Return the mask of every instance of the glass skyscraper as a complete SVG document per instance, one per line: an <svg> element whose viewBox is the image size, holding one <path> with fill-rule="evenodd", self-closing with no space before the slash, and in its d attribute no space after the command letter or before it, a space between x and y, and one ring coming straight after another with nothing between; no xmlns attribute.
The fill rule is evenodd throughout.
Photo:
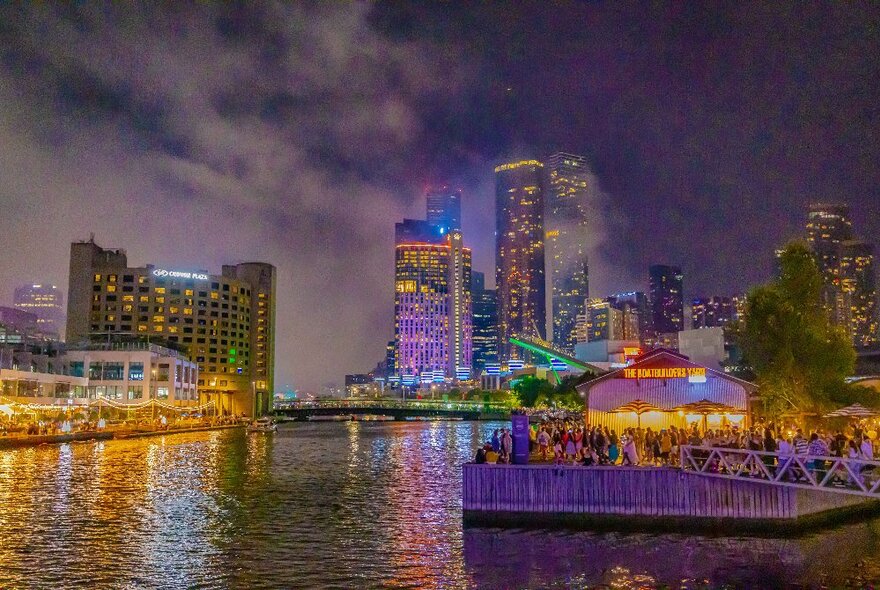
<svg viewBox="0 0 880 590"><path fill-rule="evenodd" d="M446 232L457 229L461 230L461 191L451 189L446 186L430 188L426 193L427 207L427 223L439 227L441 231Z"/></svg>
<svg viewBox="0 0 880 590"><path fill-rule="evenodd" d="M545 267L544 256L544 164L535 160L523 160L500 165L495 168L496 180L496 282L499 306L499 354L504 361L514 353L509 342L509 337L537 335L546 339Z"/></svg>
<svg viewBox="0 0 880 590"><path fill-rule="evenodd" d="M473 305L473 357L474 373L478 374L485 368L486 364L498 362L498 311L496 289L485 289L485 277L483 273L474 271L472 275L471 289Z"/></svg>
<svg viewBox="0 0 880 590"><path fill-rule="evenodd" d="M583 313L589 293L588 246L588 224L590 212L589 193L592 177L585 157L559 152L548 157L546 168L545 226L546 244L546 271L549 277L548 291L550 295L551 323L552 340L554 345L569 352L573 351L576 338L575 328L578 314Z"/></svg>

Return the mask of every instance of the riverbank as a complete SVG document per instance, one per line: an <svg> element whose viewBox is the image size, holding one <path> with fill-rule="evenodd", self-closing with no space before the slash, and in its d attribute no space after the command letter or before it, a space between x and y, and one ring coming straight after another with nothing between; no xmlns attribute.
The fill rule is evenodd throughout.
<svg viewBox="0 0 880 590"><path fill-rule="evenodd" d="M243 428L243 425L211 425L188 428L171 428L167 430L152 430L144 431L124 430L102 431L90 431L53 435L32 435L0 437L0 451L5 450L38 446L48 444L59 444L75 442L82 442L104 440L143 438L176 434L239 428Z"/></svg>

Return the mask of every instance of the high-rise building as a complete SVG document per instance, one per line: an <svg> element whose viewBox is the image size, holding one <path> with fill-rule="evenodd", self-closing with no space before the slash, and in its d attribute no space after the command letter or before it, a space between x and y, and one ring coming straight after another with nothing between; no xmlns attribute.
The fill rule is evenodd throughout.
<svg viewBox="0 0 880 590"><path fill-rule="evenodd" d="M55 285L43 284L30 284L16 288L14 294L13 307L37 315L37 330L51 339L63 339L65 319L64 308L64 298L62 290Z"/></svg>
<svg viewBox="0 0 880 590"><path fill-rule="evenodd" d="M832 322L846 330L855 346L861 348L875 346L880 339L878 332L876 274L872 245L854 238L849 207L844 204L831 204L824 203L810 205L806 227L807 240L824 279L823 292L823 301L830 314Z"/></svg>
<svg viewBox="0 0 880 590"><path fill-rule="evenodd" d="M398 375L411 374L425 375L428 371L435 375L455 376L458 368L470 368L472 363L471 251L463 246L461 233L458 229L449 232L423 233L417 240L409 241L399 226L396 230L395 281L395 368ZM426 223L427 228L437 227Z"/></svg>
<svg viewBox="0 0 880 590"><path fill-rule="evenodd" d="M649 278L653 328L654 332L660 334L678 332L684 328L683 276L680 267L662 265L652 265L649 269Z"/></svg>
<svg viewBox="0 0 880 590"><path fill-rule="evenodd" d="M426 193L427 215L426 223L438 227L442 233L461 229L461 191L451 189L446 186L430 188Z"/></svg>
<svg viewBox="0 0 880 590"><path fill-rule="evenodd" d="M174 270L153 266L129 267L125 251L104 249L91 240L71 244L67 323L67 341L74 344L115 339L143 339L185 351L199 366L198 388L201 402L214 401L221 411L254 415L271 411L274 376L276 270L271 264L256 262L222 266L221 274L213 275L203 271Z"/></svg>
<svg viewBox="0 0 880 590"><path fill-rule="evenodd" d="M587 341L591 342L607 340L625 340L624 333L624 314L607 301L599 299L593 299L587 305L588 327Z"/></svg>
<svg viewBox="0 0 880 590"><path fill-rule="evenodd" d="M496 284L499 306L499 355L503 361L518 353L509 342L510 337L536 335L546 339L546 313L544 259L544 216L543 164L535 160L524 160L502 164L495 168L496 180Z"/></svg>
<svg viewBox="0 0 880 590"><path fill-rule="evenodd" d="M425 220L404 219L403 221L395 224L395 244L428 243L428 244L441 243L445 243L446 239L442 230L439 226L432 225Z"/></svg>
<svg viewBox="0 0 880 590"><path fill-rule="evenodd" d="M692 329L699 329L715 327L722 327L736 319L736 309L733 301L730 297L718 296L712 296L710 297L701 297L692 299L691 304Z"/></svg>
<svg viewBox="0 0 880 590"><path fill-rule="evenodd" d="M637 332L627 331L625 340L636 340L643 342L651 338L653 335L652 312L648 296L644 292L633 291L614 294L607 299L615 308L620 310L629 318L635 318L637 325ZM626 322L629 324L634 320L630 319Z"/></svg>
<svg viewBox="0 0 880 590"><path fill-rule="evenodd" d="M839 314L844 321L856 347L863 348L873 347L878 341L877 291L874 249L872 244L849 239L841 244L839 277L840 277L840 301L837 307L841 310Z"/></svg>
<svg viewBox="0 0 880 590"><path fill-rule="evenodd" d="M546 268L551 311L548 332L552 334L552 342L559 348L573 353L576 338L575 329L578 314L582 312L589 293L588 247L590 211L589 194L593 179L585 157L559 152L548 157L546 168L545 221L546 251Z"/></svg>
<svg viewBox="0 0 880 590"><path fill-rule="evenodd" d="M498 363L498 311L496 289L485 289L485 278L484 273L473 271L472 276L473 328L473 356L474 374L478 375L488 363Z"/></svg>

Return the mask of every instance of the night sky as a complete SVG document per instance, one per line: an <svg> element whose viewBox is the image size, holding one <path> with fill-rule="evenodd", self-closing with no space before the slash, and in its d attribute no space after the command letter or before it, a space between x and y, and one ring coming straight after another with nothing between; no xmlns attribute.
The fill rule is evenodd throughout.
<svg viewBox="0 0 880 590"><path fill-rule="evenodd" d="M312 389L374 366L393 332L393 223L405 216L423 217L425 185L444 180L464 191L465 240L474 249L475 269L493 275L494 187L492 167L500 158L543 157L557 149L589 156L595 172L590 294L600 296L621 289L645 289L649 263L681 264L687 295L733 294L769 277L773 247L801 234L807 202L822 200L850 202L857 234L877 243L880 222L880 9L867 3L601 3L381 4L323 2L290 6L252 2L243 8L145 3L141 10L27 3L0 6L0 303L10 303L15 285L33 281L67 284L69 243L93 233L99 245L126 248L131 263L219 273L221 264L257 260L273 263L278 269L277 384Z"/></svg>

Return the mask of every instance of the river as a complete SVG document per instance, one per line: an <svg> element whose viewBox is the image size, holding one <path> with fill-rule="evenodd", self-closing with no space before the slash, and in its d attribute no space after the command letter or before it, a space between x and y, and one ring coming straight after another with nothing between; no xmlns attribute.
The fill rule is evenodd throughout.
<svg viewBox="0 0 880 590"><path fill-rule="evenodd" d="M851 587L880 579L880 521L848 525L795 539L634 534L531 530L465 529L461 526L460 465L498 424L467 422L352 422L286 424L274 435L246 435L242 430L193 433L126 441L92 442L0 451L0 588L501 588L784 587Z"/></svg>

